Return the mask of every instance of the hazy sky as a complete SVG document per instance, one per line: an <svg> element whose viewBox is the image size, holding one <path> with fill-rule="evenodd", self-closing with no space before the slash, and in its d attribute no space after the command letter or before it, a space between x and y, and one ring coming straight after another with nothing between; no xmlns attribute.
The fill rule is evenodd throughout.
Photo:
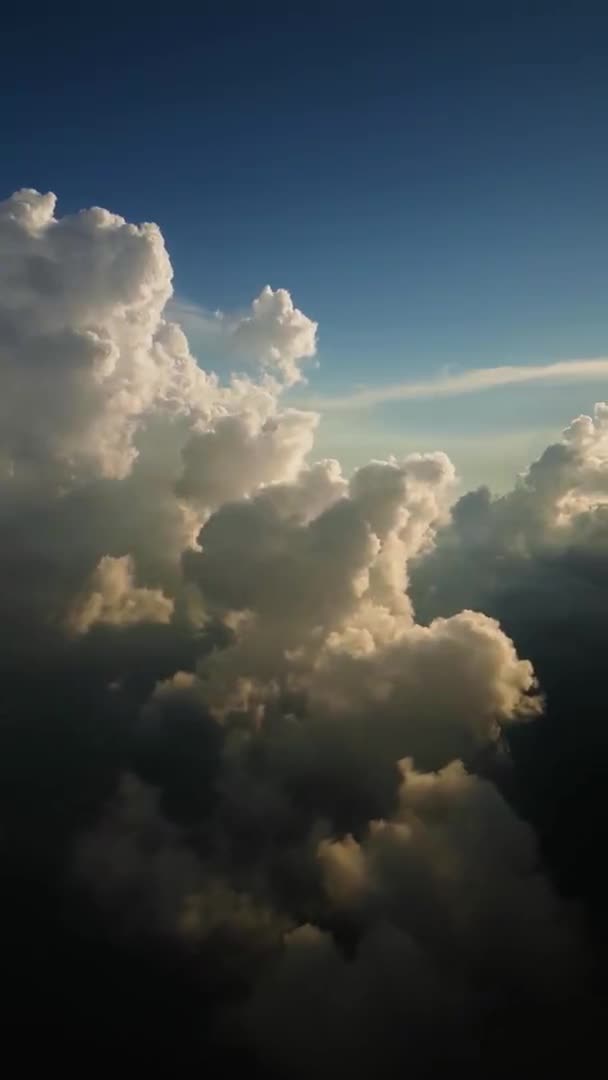
<svg viewBox="0 0 608 1080"><path fill-rule="evenodd" d="M432 5L425 15L384 3L359 16L352 5L274 7L234 4L197 14L131 15L118 6L104 7L104 15L11 16L3 31L0 71L5 106L0 124L3 196L23 185L59 192L64 214L93 203L109 207L131 219L159 222L175 265L177 297L207 310L244 308L266 283L289 288L297 306L319 322L319 367L293 399L349 395L362 386L374 389L487 367L538 364L608 355L605 253L608 239L606 138L608 16L574 14L574 4L497 5ZM586 375L556 387L547 379L453 396L402 399L325 413L317 448L351 463L361 455L440 447L449 452L469 484L484 480L501 487L575 414L606 395L605 377Z"/></svg>

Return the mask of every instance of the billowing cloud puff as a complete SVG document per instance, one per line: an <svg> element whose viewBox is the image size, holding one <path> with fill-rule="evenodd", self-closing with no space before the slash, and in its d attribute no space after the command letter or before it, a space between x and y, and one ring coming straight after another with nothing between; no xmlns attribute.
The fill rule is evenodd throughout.
<svg viewBox="0 0 608 1080"><path fill-rule="evenodd" d="M526 1036L545 1044L544 1010L562 1010L562 987L569 986L575 1014L586 987L579 925L544 873L533 833L518 814L527 807L508 760L511 731L543 729L541 692L516 622L483 599L542 563L582 576L601 571L606 524L606 409L577 420L503 500L473 492L452 508L455 469L442 452L370 462L345 478L337 461L313 459L317 414L286 407L281 394L301 377L300 363L316 352L316 324L295 307L288 292L266 288L245 314L206 319L206 355L229 357L240 374L220 377L197 363L170 307L172 270L160 231L98 209L60 218L53 197L25 189L0 205L0 522L3 555L0 762L5 917L2 942L11 987L18 985L26 953L28 986L21 1015L45 1023L53 1003L31 998L36 972L54 949L67 973L65 997L47 1027L70 1046L76 1029L123 1047L125 1011L143 1009L136 1037L163 1030L170 1062L179 1053L199 1066L212 1045L247 1066L287 1075L392 1073L397 1060L418 1076L442 1064L478 1060L490 1072L506 1028L519 1053Z"/></svg>
<svg viewBox="0 0 608 1080"><path fill-rule="evenodd" d="M529 987L528 965L541 986L550 976L546 965L559 964L559 948L572 949L571 935L545 879L539 874L537 850L532 830L514 815L492 783L467 773L460 761L454 761L437 773L419 773L408 759L401 763L402 778L397 811L389 821L372 821L361 843L351 837L321 842L318 853L328 894L339 907L360 912L362 918L376 921L386 918L439 953L449 949L454 934L467 953L473 969L493 971L501 964L511 968ZM521 928L519 934L511 936L517 922Z"/></svg>
<svg viewBox="0 0 608 1080"><path fill-rule="evenodd" d="M494 498L486 488L465 494L453 508L451 522L438 531L434 550L410 566L412 598L419 618L428 621L457 612L467 604L492 614L532 660L541 683L545 700L544 719L520 736L514 729L506 735L515 764L515 776L505 783L510 793L538 827L544 849L562 886L584 900L591 922L597 926L607 898L597 854L608 838L605 789L608 772L608 744L605 721L604 629L608 590L607 474L608 446L605 404L597 404L592 415L575 418L558 441L548 447L505 495Z"/></svg>
<svg viewBox="0 0 608 1080"><path fill-rule="evenodd" d="M434 774L420 774L405 760L397 810L390 820L371 822L363 838L322 839L317 852L326 897L358 941L354 954L344 956L331 934L307 924L286 935L284 952L260 983L247 1015L253 1031L275 1064L295 1075L332 1075L338 1067L354 1076L391 1075L401 1059L418 1075L451 1063L500 1059L511 1067L529 1048L526 1016L532 1011L545 1038L551 1033L545 1010L566 1020L574 1000L568 980L578 977L580 960L573 932L547 882L538 872L536 847L531 829L515 817L491 783L468 774L459 761ZM512 1033L509 1048L504 1047L503 1032L506 1023ZM439 1028L448 1042L436 1038Z"/></svg>
<svg viewBox="0 0 608 1080"><path fill-rule="evenodd" d="M75 633L85 633L94 625L98 623L116 626L126 626L141 622L166 623L170 621L174 607L173 601L157 589L138 588L134 583L134 570L133 561L128 555L121 558L104 556L93 574L88 591L80 600L71 614L69 622Z"/></svg>
<svg viewBox="0 0 608 1080"><path fill-rule="evenodd" d="M487 605L491 594L503 594L530 575L529 585L535 589L543 584L546 592L554 572L569 572L583 552L588 561L603 555L608 501L608 426L606 405L596 404L593 416L579 416L564 431L561 440L549 446L519 479L512 491L494 499L486 487L466 494L453 507L451 522L440 532L435 552L416 565L414 586L421 613L455 610L467 603ZM545 603L560 603L561 589L552 597L546 596Z"/></svg>
<svg viewBox="0 0 608 1080"><path fill-rule="evenodd" d="M9 531L7 563L12 579L36 574L41 563L40 536L44 534L45 583L36 581L31 597L5 595L4 604L16 619L25 611L39 622L69 622L69 612L102 558L135 558L142 586L176 588L181 553L194 539L206 514L227 499L244 496L266 484L294 477L311 448L316 415L280 408L278 381L258 385L242 377L224 385L195 363L181 328L165 320L164 309L172 290L172 270L159 229L153 225L134 226L100 208L65 217L55 217L55 198L25 189L0 206L0 356L3 383L0 407L0 520ZM306 318L278 292L274 336L284 346L284 362L294 363Z"/></svg>
<svg viewBox="0 0 608 1080"><path fill-rule="evenodd" d="M471 611L425 628L413 622L406 592L406 560L430 542L435 526L445 518L445 493L453 483L453 468L441 454L395 462L376 462L355 472L347 492L337 484L330 504L314 517L294 512L308 474L279 489L292 495L287 518L271 486L252 499L225 505L209 519L199 534L200 551L186 554L186 571L199 586L206 605L224 619L238 613L233 646L202 661L201 676L212 699L221 709L227 700L240 699L245 686L257 705L278 692L304 695L311 716L326 718L326 724L343 723L351 738L372 740L367 755L378 753L393 760L411 751L427 764L439 765L499 738L501 724L538 712L538 699L528 694L535 684L530 664L520 660L497 623Z"/></svg>
<svg viewBox="0 0 608 1080"><path fill-rule="evenodd" d="M214 424L212 428L190 436L182 451L184 467L176 485L177 493L207 509L216 508L224 502L240 498L265 485L293 479L303 464L313 445L314 428L317 422L317 415L287 408L277 415L265 418L254 412L222 416Z"/></svg>
<svg viewBox="0 0 608 1080"><path fill-rule="evenodd" d="M301 377L298 360L313 356L316 350L316 337L317 325L294 306L290 294L284 288L273 291L270 286L266 286L252 305L251 314L245 316L233 325L231 332L237 349L247 355L257 356L263 366L277 369L288 384L299 381Z"/></svg>
<svg viewBox="0 0 608 1080"><path fill-rule="evenodd" d="M192 337L204 361L206 355L225 357L237 370L241 364L250 365L252 361L262 370L278 378L287 386L295 384L303 379L300 363L314 356L316 351L317 324L295 307L288 291L284 289L273 290L268 284L253 302L249 311L242 315L234 316L219 312L211 315L191 304L173 301L170 309L172 315Z"/></svg>
<svg viewBox="0 0 608 1080"><path fill-rule="evenodd" d="M365 724L371 737L386 745L395 759L408 749L420 763L434 768L460 755L468 755L499 739L503 726L539 713L539 699L529 692L535 688L531 663L519 659L511 641L501 632L497 622L475 612L463 612L448 619L437 619L429 626L392 627L388 640L364 626L332 634L316 660L310 683L310 699L315 708L341 717L346 724Z"/></svg>
<svg viewBox="0 0 608 1080"><path fill-rule="evenodd" d="M49 465L61 466L63 477L84 469L101 476L121 476L127 472L134 458L133 435L138 417L170 383L170 375L154 352L154 335L171 292L171 267L157 226L131 226L118 216L97 208L69 218L54 218L55 198L25 190L12 197L0 208L0 245L3 269L0 279L0 345L3 374L2 413L2 453L8 467L19 471L48 469ZM35 426L26 419L35 415Z"/></svg>

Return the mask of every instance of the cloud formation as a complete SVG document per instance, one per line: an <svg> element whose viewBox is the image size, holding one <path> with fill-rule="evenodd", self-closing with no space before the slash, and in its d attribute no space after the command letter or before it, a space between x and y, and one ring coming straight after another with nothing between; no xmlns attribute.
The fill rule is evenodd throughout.
<svg viewBox="0 0 608 1080"><path fill-rule="evenodd" d="M544 718L521 740L512 731L508 736L517 771L509 783L512 796L538 826L544 849L564 890L583 897L592 923L597 926L607 896L597 855L608 837L604 792L608 769L608 746L605 723L603 638L608 589L608 413L606 403L598 403L592 414L576 417L561 435L517 480L512 490L497 498L484 488L464 494L453 508L450 522L438 532L433 552L411 567L411 592L418 617L426 622L459 611L464 602L493 614L532 660L545 696ZM603 957L605 933L598 927L596 947Z"/></svg>
<svg viewBox="0 0 608 1080"><path fill-rule="evenodd" d="M174 602L163 595L162 591L157 589L137 588L133 582L133 562L129 555L117 558L105 555L100 561L93 575L88 589L70 614L69 623L76 633L86 633L95 624L122 626L140 623L170 623L174 608Z"/></svg>
<svg viewBox="0 0 608 1080"><path fill-rule="evenodd" d="M288 291L281 288L274 290L267 284L246 313L231 315L222 312L208 313L194 304L172 300L169 306L171 317L193 337L203 354L210 354L234 365L256 366L263 371L277 374L287 386L303 380L300 362L315 357L318 325L295 306Z"/></svg>
<svg viewBox="0 0 608 1080"><path fill-rule="evenodd" d="M507 365L480 368L451 374L441 374L434 378L355 390L344 396L309 397L306 403L308 407L325 411L339 411L371 408L388 402L429 399L437 397L451 397L496 389L507 386L539 383L553 385L565 383L580 383L598 381L608 376L608 359L602 357L559 361L543 365Z"/></svg>
<svg viewBox="0 0 608 1080"><path fill-rule="evenodd" d="M514 733L542 727L543 699L533 665L482 599L487 583L544 557L600 556L605 528L605 408L575 422L502 502L474 492L451 509L457 479L442 451L364 464L347 479L336 461L313 459L317 414L285 406L282 395L315 350L316 327L283 290L264 289L247 314L214 316L212 327L240 373L223 379L194 360L183 331L169 316L172 271L160 231L97 209L57 218L54 197L25 189L0 205L0 503L5 579L0 608L7 639L0 663L3 690L0 787L5 952L16 1026L35 1023L62 1049L81 1039L112 1056L135 1038L139 1060L205 1064L217 1050L224 1065L278 1075L390 1074L404 1058L414 1077L460 1061L484 1073L504 1059L504 1031L509 1030L510 1067L529 1044L565 1053L560 1026L545 1021L568 1015L574 1044L589 1002L587 945L577 914L551 884L521 802L509 798L508 744ZM49 952L59 955L67 986L57 1007L23 982L43 971Z"/></svg>
<svg viewBox="0 0 608 1080"><path fill-rule="evenodd" d="M288 934L280 963L261 981L251 1005L250 1022L272 1057L287 1074L329 1076L338 1067L355 1076L367 1076L372 1067L387 1077L402 1059L425 1075L443 1066L461 1064L474 1069L481 1037L491 1043L496 1072L512 1068L525 1049L519 1039L526 1010L542 1012L549 1003L554 1016L566 1016L569 994L563 977L568 970L575 978L578 966L575 940L537 867L534 840L528 827L514 817L492 784L468 774L459 761L434 774L418 774L409 761L404 761L397 810L390 820L371 822L361 842L350 836L321 843L317 851L323 888L333 907L356 926L359 940L355 957L346 959L330 934L308 924ZM502 1024L511 1024L512 1045L499 1047ZM440 1029L448 1043L436 1038Z"/></svg>

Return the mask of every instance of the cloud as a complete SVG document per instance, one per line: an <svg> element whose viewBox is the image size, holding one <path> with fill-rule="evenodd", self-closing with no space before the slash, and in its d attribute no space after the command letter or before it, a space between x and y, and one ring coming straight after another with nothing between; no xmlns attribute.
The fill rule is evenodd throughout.
<svg viewBox="0 0 608 1080"><path fill-rule="evenodd" d="M288 387L303 380L300 361L312 358L316 353L317 324L295 307L288 291L284 289L273 290L268 284L252 303L249 311L239 315L229 315L222 312L209 313L195 304L174 299L169 306L170 316L185 329L195 342L204 363L206 355L222 357L231 364L257 365L261 370L277 374Z"/></svg>
<svg viewBox="0 0 608 1080"><path fill-rule="evenodd" d="M211 429L191 434L182 451L183 471L176 484L176 492L208 509L217 507L223 502L239 498L261 486L292 479L297 475L313 445L315 428L318 420L315 414L291 409L267 419L254 412L244 412L239 415L219 417Z"/></svg>
<svg viewBox="0 0 608 1080"><path fill-rule="evenodd" d="M133 921L136 930L176 933L179 927L184 899L200 883L200 869L194 853L181 841L179 830L160 813L158 806L159 793L143 783L135 776L127 774L120 778L118 789L94 829L82 836L77 845L75 855L78 873L94 892L98 902L111 911L115 919Z"/></svg>
<svg viewBox="0 0 608 1080"><path fill-rule="evenodd" d="M545 880L538 874L533 833L510 810L491 783L469 775L458 761L436 774L420 774L405 760L397 810L391 820L372 822L361 842L351 837L321 841L317 853L327 896L357 930L358 943L354 957L344 957L331 935L308 924L289 934L281 960L259 984L248 1017L256 1037L278 1067L296 1075L334 1075L337 1067L356 1077L368 1075L372 1067L379 1076L391 1076L398 1061L405 1059L416 1076L458 1062L472 1068L474 1062L499 1059L508 1069L528 1050L526 1014L535 1010L539 1030L550 1032L544 1012L550 1002L552 1017L566 1018L571 1005L569 978L576 977L578 962L576 942ZM510 1028L509 1047L503 1044L504 1023ZM484 1033L484 1048L479 1048L479 1022ZM492 993L479 992L480 987L492 985Z"/></svg>
<svg viewBox="0 0 608 1080"><path fill-rule="evenodd" d="M126 626L142 622L167 623L171 620L174 608L173 601L163 595L162 591L155 589L139 588L134 585L134 562L128 555L120 558L104 556L93 574L89 589L76 605L69 617L69 625L77 633L86 633L94 624L104 624L116 626Z"/></svg>
<svg viewBox="0 0 608 1080"><path fill-rule="evenodd" d="M475 369L416 382L412 381L380 387L359 389L343 396L313 396L306 398L306 407L330 412L335 411L365 409L393 401L419 400L437 397L450 397L496 389L504 386L540 383L555 384L601 380L608 375L608 358L601 358L566 360L542 365L508 365Z"/></svg>
<svg viewBox="0 0 608 1080"><path fill-rule="evenodd" d="M557 441L549 445L503 496L495 497L484 487L466 494L454 505L451 522L438 531L434 550L410 567L411 593L419 619L432 622L439 614L450 615L467 603L492 614L532 660L545 694L545 718L520 740L512 729L506 734L516 765L516 779L510 793L536 824L555 873L565 889L583 898L591 920L596 921L607 898L597 856L608 835L608 821L604 795L608 753L604 715L605 682L603 644L608 587L607 507L608 435L606 404L599 403L591 416L577 416Z"/></svg>
<svg viewBox="0 0 608 1080"><path fill-rule="evenodd" d="M439 536L435 552L417 569L421 579L433 576L432 589L439 593L444 583L454 590L471 595L476 589L479 597L508 585L508 574L528 572L532 561L539 565L571 559L574 551L586 549L589 556L597 541L597 553L601 554L603 528L608 502L608 407L600 402L595 407L593 416L580 415L565 429L560 440L548 446L518 479L512 490L494 499L487 487L465 494L452 509L452 520Z"/></svg>
<svg viewBox="0 0 608 1080"><path fill-rule="evenodd" d="M555 614L576 611L577 640L603 639L603 555L606 533L606 409L576 420L502 501L478 491L455 504L454 466L442 451L365 462L347 479L337 461L313 457L318 414L286 406L283 395L315 348L316 324L296 308L286 290L264 290L247 313L212 317L212 350L231 356L238 372L222 378L196 361L169 307L173 272L160 230L98 209L57 217L55 198L27 189L0 205L0 527L2 531L0 777L2 904L0 939L13 1012L7 1031L43 1031L57 1055L79 1039L115 1060L128 1043L139 1059L209 1067L209 1054L254 1073L388 1075L403 1060L414 1077L459 1062L485 1074L503 1059L507 1029L511 1068L530 1044L542 1053L569 1028L575 1039L592 1000L586 969L587 941L574 911L552 885L525 813L529 810L507 750L549 723L535 669L551 674L543 650L507 607L502 624L496 595L523 581L544 617L542 639L555 649ZM48 993L48 970L62 972L62 987ZM584 814L577 819L582 838L592 831Z"/></svg>

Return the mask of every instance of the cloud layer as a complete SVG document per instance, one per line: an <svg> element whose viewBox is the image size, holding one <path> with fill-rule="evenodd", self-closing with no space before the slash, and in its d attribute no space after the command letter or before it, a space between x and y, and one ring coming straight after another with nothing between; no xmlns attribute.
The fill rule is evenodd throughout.
<svg viewBox="0 0 608 1080"><path fill-rule="evenodd" d="M61 1051L80 1042L110 1060L128 1046L139 1062L207 1064L216 1053L223 1066L286 1076L391 1074L403 1059L415 1077L456 1062L484 1072L511 1067L529 1046L546 1061L576 1050L590 1002L587 941L577 909L553 887L521 801L511 797L508 743L514 732L542 728L543 698L533 665L499 623L491 591L503 565L516 582L523 566L570 552L601 560L606 501L605 406L577 421L504 501L474 492L451 509L456 481L453 465L441 451L364 464L346 479L337 461L313 459L316 413L285 407L282 396L315 350L316 324L296 308L286 290L265 289L246 314L211 319L210 356L222 345L241 374L221 378L194 360L182 329L168 317L172 271L160 231L97 209L57 218L54 197L25 189L0 205L0 509L5 579L0 604L7 639L2 659L1 773L4 933L15 1030L36 1024ZM43 990L49 957L60 957L66 987L54 1003Z"/></svg>

